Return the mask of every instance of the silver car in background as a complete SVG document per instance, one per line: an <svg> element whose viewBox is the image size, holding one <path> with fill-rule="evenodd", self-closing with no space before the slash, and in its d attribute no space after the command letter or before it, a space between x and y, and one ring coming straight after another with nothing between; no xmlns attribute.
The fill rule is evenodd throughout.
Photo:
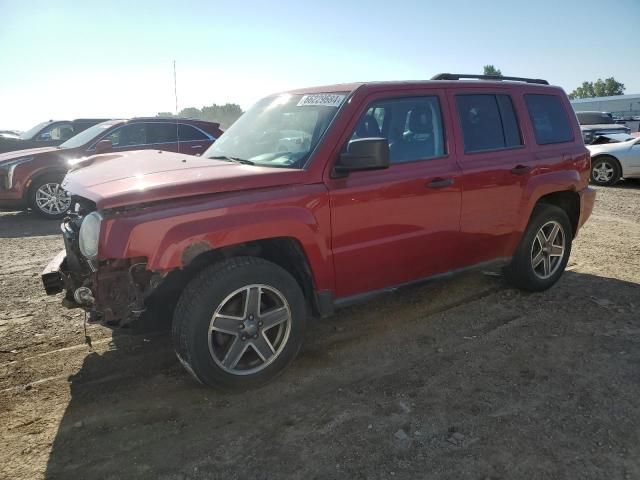
<svg viewBox="0 0 640 480"><path fill-rule="evenodd" d="M640 178L640 136L634 136L626 134L609 134L601 135L595 139L593 144L587 146L591 154L592 163L591 170L591 182L597 185L609 186L615 184L622 178Z"/></svg>

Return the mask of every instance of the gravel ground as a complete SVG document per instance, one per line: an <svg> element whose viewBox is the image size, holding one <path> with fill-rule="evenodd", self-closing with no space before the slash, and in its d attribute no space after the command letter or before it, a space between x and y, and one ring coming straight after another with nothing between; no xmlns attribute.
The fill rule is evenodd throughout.
<svg viewBox="0 0 640 480"><path fill-rule="evenodd" d="M501 278L476 272L447 282L399 292L340 312L330 319L313 324L300 357L286 373L263 389L242 394L220 394L195 384L174 359L166 332L110 331L97 325L89 328L94 349L83 344L82 314L61 308L58 297L45 297L38 277L41 270L62 246L57 224L43 221L25 213L5 212L0 219L0 478L184 479L363 478L521 479L546 478L639 479L640 471L640 183L627 182L613 188L599 189L595 213L577 238L566 274L554 288L542 294L524 294L507 286Z"/></svg>

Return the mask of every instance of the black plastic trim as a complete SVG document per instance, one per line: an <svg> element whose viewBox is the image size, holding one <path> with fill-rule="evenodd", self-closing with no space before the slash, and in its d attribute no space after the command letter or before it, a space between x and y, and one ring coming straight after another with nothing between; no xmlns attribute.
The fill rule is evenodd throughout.
<svg viewBox="0 0 640 480"><path fill-rule="evenodd" d="M539 79L520 77L516 77L496 75L463 74L443 73L439 73L431 78L431 80L449 80L472 79L484 80L501 81L515 81L536 84L549 85L548 81L543 79Z"/></svg>

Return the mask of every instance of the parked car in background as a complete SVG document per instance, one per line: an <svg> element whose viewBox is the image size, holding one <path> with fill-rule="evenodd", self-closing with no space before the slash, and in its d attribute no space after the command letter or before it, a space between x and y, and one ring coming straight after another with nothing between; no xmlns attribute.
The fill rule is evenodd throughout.
<svg viewBox="0 0 640 480"><path fill-rule="evenodd" d="M40 123L22 134L17 138L0 138L0 152L5 152L40 147L56 146L60 144L88 128L99 123L103 122L108 119L77 119L70 121L49 121Z"/></svg>
<svg viewBox="0 0 640 480"><path fill-rule="evenodd" d="M0 208L29 208L46 218L62 218L71 206L71 198L60 186L64 175L71 166L96 154L112 152L116 153L129 150L151 149L196 155L207 149L222 133L217 123L186 119L136 118L128 120L111 120L92 126L58 146L21 150L0 154Z"/></svg>
<svg viewBox="0 0 640 480"><path fill-rule="evenodd" d="M591 144L594 139L598 136L613 133L630 133L630 128L625 125L621 125L616 123L611 113L592 111L585 111L576 113L585 145Z"/></svg>
<svg viewBox="0 0 640 480"><path fill-rule="evenodd" d="M573 239L592 211L596 191L589 188L590 161L573 111L565 92L543 80L473 75L482 81L460 81L465 75L440 74L430 81L345 84L292 91L264 98L244 114L200 157L148 151L126 152L70 171L62 184L77 200L78 209L62 223L65 248L41 275L48 295L65 291L65 306L85 309L91 321L120 326L138 317L151 296L165 300L179 296L172 329L175 350L185 368L202 383L229 389L245 389L263 384L284 369L300 350L309 311L325 317L337 308L408 284L490 265L505 266L507 278L517 287L534 292L549 288L559 279L567 263Z"/></svg>
<svg viewBox="0 0 640 480"><path fill-rule="evenodd" d="M592 144L587 146L591 154L591 180L594 184L606 186L614 185L622 178L640 178L640 137L626 134L610 134L597 137Z"/></svg>
<svg viewBox="0 0 640 480"><path fill-rule="evenodd" d="M4 130L0 130L0 139L10 139L19 140L21 135L20 133L16 131Z"/></svg>

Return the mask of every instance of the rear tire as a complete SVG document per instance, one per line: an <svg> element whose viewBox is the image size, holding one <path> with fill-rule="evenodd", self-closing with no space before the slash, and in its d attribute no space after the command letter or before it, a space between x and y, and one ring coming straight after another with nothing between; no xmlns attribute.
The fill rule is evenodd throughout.
<svg viewBox="0 0 640 480"><path fill-rule="evenodd" d="M277 265L260 258L250 257L235 257L217 263L205 269L186 286L177 304L172 327L172 339L177 356L187 370L199 381L209 386L229 390L240 391L261 386L282 372L295 358L301 347L305 328L307 311L303 293L299 285L292 275Z"/></svg>
<svg viewBox="0 0 640 480"><path fill-rule="evenodd" d="M616 184L620 179L622 175L620 164L614 157L608 156L600 156L592 161L591 170L591 182L597 185L604 186L610 186Z"/></svg>
<svg viewBox="0 0 640 480"><path fill-rule="evenodd" d="M30 187L29 192L28 203L32 210L40 216L47 219L59 219L64 217L71 208L71 197L62 189L61 184L65 174L47 174L36 179Z"/></svg>
<svg viewBox="0 0 640 480"><path fill-rule="evenodd" d="M510 264L505 270L506 277L515 287L528 291L536 292L546 290L556 283L564 271L570 255L573 237L572 227L567 214L564 210L554 205L541 203L535 207L526 230L518 246Z"/></svg>

